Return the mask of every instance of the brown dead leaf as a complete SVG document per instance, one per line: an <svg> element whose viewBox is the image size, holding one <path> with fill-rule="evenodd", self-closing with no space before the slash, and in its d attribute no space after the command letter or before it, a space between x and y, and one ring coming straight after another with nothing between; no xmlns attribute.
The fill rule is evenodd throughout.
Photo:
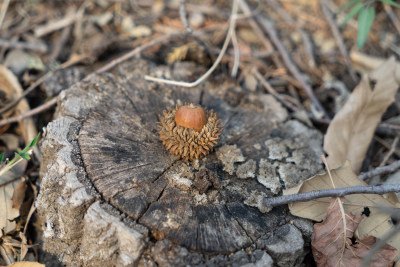
<svg viewBox="0 0 400 267"><path fill-rule="evenodd" d="M371 194L357 194L353 195L348 195L344 197L344 209L346 213L361 214L366 208L370 212L369 216L362 220L357 229L358 236L372 236L380 238L393 227L390 214L381 212L379 208L383 206L394 208L400 207L399 203L394 194L391 194L390 197ZM290 211L293 215L317 221L322 221L326 217L329 204L331 198L322 198L311 201L292 203L289 206ZM333 188L329 175L326 172L325 174L317 175L308 179L296 187L284 191L285 195L290 194L303 193L315 190L329 189ZM366 186L366 184L356 176L353 172L348 161L344 166L330 171L336 188L340 188L354 186ZM400 232L389 239L388 244L400 250ZM393 200L397 200L396 204Z"/></svg>
<svg viewBox="0 0 400 267"><path fill-rule="evenodd" d="M17 262L13 264L8 266L9 267L45 267L45 265L43 264L38 263L40 262Z"/></svg>
<svg viewBox="0 0 400 267"><path fill-rule="evenodd" d="M19 209L13 208L12 195L13 197L14 190L21 181L21 178L20 178L25 171L27 165L27 161L24 160L19 163L10 170L0 176L0 211L0 228L6 233L13 231L16 227L16 223L12 220L20 215ZM0 231L0 237L2 236Z"/></svg>
<svg viewBox="0 0 400 267"><path fill-rule="evenodd" d="M375 237L369 236L360 241L354 235L355 230L362 219L362 215L349 213L342 214L339 205L340 198L331 198L331 202L327 211L327 218L321 223L314 224L314 231L311 244L314 258L318 266L361 266L361 260L369 251L371 247L376 241ZM392 266L398 250L389 245L385 245L382 249L373 256L370 265L375 267L380 266ZM354 242L351 238L356 238ZM344 230L346 228L346 234Z"/></svg>
<svg viewBox="0 0 400 267"><path fill-rule="evenodd" d="M26 190L27 188L27 184L24 182L26 181L23 181L19 183L18 184L15 188L12 197L12 208L15 209L19 210L22 204L25 197Z"/></svg>
<svg viewBox="0 0 400 267"><path fill-rule="evenodd" d="M6 67L0 64L0 91L7 92L12 100L19 98L22 94L23 90L17 79L13 73ZM34 122L32 118L27 118L19 122L19 126L21 129L24 140L26 144L29 144L31 140L32 140L36 137L37 133L36 127ZM26 99L24 99L19 102L15 108L15 115L23 114L31 110ZM38 148L34 146L33 152L38 159L40 159L40 154Z"/></svg>
<svg viewBox="0 0 400 267"><path fill-rule="evenodd" d="M394 58L391 58L375 70L368 75L364 75L358 86L356 87L343 107L335 116L329 126L324 139L324 149L328 154L328 165L333 169L343 165L346 160L350 160L354 172L358 173L360 169L369 145L371 141L376 127L381 120L382 115L393 101L399 85L396 79L396 63ZM377 81L372 91L369 83Z"/></svg>

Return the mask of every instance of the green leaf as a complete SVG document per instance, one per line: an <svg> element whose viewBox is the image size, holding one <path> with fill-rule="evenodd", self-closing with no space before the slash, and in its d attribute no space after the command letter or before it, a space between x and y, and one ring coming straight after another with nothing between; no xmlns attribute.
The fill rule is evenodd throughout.
<svg viewBox="0 0 400 267"><path fill-rule="evenodd" d="M22 150L21 151L20 153L25 153L29 151L30 149L36 145L40 136L40 132L26 147Z"/></svg>
<svg viewBox="0 0 400 267"><path fill-rule="evenodd" d="M349 1L345 4L340 7L336 13L339 13L354 5L358 2L360 1L358 0L353 0Z"/></svg>
<svg viewBox="0 0 400 267"><path fill-rule="evenodd" d="M353 7L349 12L345 18L340 24L340 25L344 25L345 24L351 19L359 13L364 7L363 3L359 2L357 4L353 6Z"/></svg>
<svg viewBox="0 0 400 267"><path fill-rule="evenodd" d="M17 159L21 158L27 160L31 159L30 158L30 154L28 153L18 152L20 153L15 153L15 159Z"/></svg>
<svg viewBox="0 0 400 267"><path fill-rule="evenodd" d="M371 7L361 10L361 11L358 18L358 24L357 43L357 47L360 48L363 46L366 40L371 27L375 16L375 8Z"/></svg>
<svg viewBox="0 0 400 267"><path fill-rule="evenodd" d="M5 153L4 151L2 154L1 152L0 159L0 164L4 161Z"/></svg>
<svg viewBox="0 0 400 267"><path fill-rule="evenodd" d="M392 0L381 0L379 1L384 2L390 5L400 8L400 4L395 2Z"/></svg>

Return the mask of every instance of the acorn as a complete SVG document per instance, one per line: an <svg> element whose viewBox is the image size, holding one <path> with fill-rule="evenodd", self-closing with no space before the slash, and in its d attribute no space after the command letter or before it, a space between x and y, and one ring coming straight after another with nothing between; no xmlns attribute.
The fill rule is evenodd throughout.
<svg viewBox="0 0 400 267"><path fill-rule="evenodd" d="M170 153L179 157L187 161L198 159L210 153L216 144L223 127L220 125L220 121L212 110L210 111L204 110L201 106L190 103L182 106L163 111L163 115L160 115L159 132L162 143Z"/></svg>

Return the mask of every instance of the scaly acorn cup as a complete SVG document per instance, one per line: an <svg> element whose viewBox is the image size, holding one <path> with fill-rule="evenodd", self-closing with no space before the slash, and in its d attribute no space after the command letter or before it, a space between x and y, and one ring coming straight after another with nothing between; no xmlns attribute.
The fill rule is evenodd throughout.
<svg viewBox="0 0 400 267"><path fill-rule="evenodd" d="M188 161L198 159L210 153L217 142L223 127L219 124L221 122L213 111L205 111L201 106L192 104L186 104L182 106L163 111L163 115L160 115L159 132L162 143L170 153Z"/></svg>

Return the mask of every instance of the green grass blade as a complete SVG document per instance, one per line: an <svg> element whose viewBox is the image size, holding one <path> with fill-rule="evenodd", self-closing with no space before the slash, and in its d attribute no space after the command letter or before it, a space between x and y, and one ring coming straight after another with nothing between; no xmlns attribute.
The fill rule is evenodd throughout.
<svg viewBox="0 0 400 267"><path fill-rule="evenodd" d="M345 4L340 7L337 11L337 13L340 13L352 6L356 4L356 3L360 1L358 0L353 0L349 1Z"/></svg>
<svg viewBox="0 0 400 267"><path fill-rule="evenodd" d="M2 154L1 152L0 159L0 164L4 161L5 153L4 151Z"/></svg>
<svg viewBox="0 0 400 267"><path fill-rule="evenodd" d="M371 27L375 16L375 10L373 7L369 7L371 8L362 9L359 15L358 20L358 24L357 43L357 47L360 48L363 46L366 40Z"/></svg>
<svg viewBox="0 0 400 267"><path fill-rule="evenodd" d="M394 6L398 8L400 8L400 4L395 2L392 0L381 0L379 1L384 2L390 5Z"/></svg>
<svg viewBox="0 0 400 267"><path fill-rule="evenodd" d="M357 4L353 6L353 7L349 12L345 18L340 24L340 25L344 25L345 24L351 19L359 13L364 7L363 3L359 2Z"/></svg>
<svg viewBox="0 0 400 267"><path fill-rule="evenodd" d="M34 147L37 143L40 136L40 132L26 147L22 150L21 151L20 153L25 153L27 152Z"/></svg>

